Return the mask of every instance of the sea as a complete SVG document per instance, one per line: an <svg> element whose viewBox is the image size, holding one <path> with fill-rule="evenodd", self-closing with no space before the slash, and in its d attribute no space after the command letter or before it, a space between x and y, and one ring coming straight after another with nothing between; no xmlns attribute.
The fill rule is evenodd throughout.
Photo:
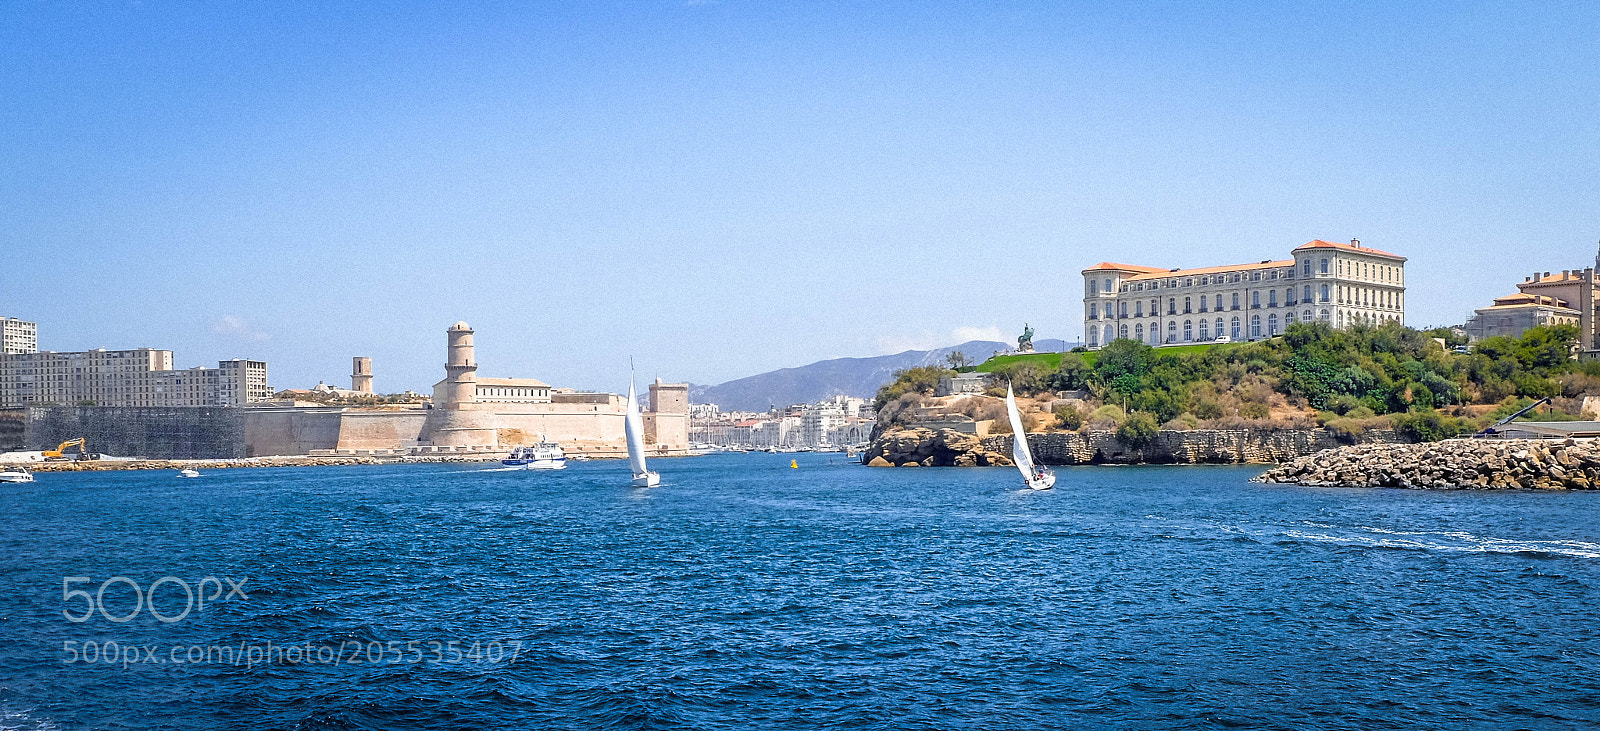
<svg viewBox="0 0 1600 731"><path fill-rule="evenodd" d="M48 473L0 492L0 729L1498 729L1596 728L1600 717L1600 493L1324 489L1250 483L1260 466L1060 467L1056 490L1025 491L1015 470L995 468L866 468L835 454L754 454L659 460L660 488L630 488L624 462L592 460L552 473L463 464L212 470L190 480L169 472Z"/></svg>

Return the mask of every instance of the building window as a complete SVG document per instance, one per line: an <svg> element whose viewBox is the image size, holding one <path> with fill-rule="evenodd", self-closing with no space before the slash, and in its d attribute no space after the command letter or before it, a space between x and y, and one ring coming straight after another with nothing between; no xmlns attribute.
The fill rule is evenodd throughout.
<svg viewBox="0 0 1600 731"><path fill-rule="evenodd" d="M1235 340L1242 339L1241 322L1240 318L1238 316L1234 316L1231 321L1231 338Z"/></svg>
<svg viewBox="0 0 1600 731"><path fill-rule="evenodd" d="M1112 327L1108 324L1103 326L1103 341L1107 344L1109 344L1113 338L1112 332Z"/></svg>
<svg viewBox="0 0 1600 731"><path fill-rule="evenodd" d="M1191 297L1184 297L1184 313L1188 314L1192 312L1191 301Z"/></svg>
<svg viewBox="0 0 1600 731"><path fill-rule="evenodd" d="M1215 321L1215 337L1219 338L1224 335L1224 322L1222 318L1218 317Z"/></svg>
<svg viewBox="0 0 1600 731"><path fill-rule="evenodd" d="M1125 340L1128 336L1128 326L1125 324L1121 324L1118 329L1118 337Z"/></svg>
<svg viewBox="0 0 1600 731"><path fill-rule="evenodd" d="M1119 312L1118 313L1120 317L1127 317L1127 302L1120 302L1118 308Z"/></svg>
<svg viewBox="0 0 1600 731"><path fill-rule="evenodd" d="M1104 279L1104 290L1107 294L1113 292L1113 285L1111 279L1107 278L1108 279Z"/></svg>
<svg viewBox="0 0 1600 731"><path fill-rule="evenodd" d="M1185 320L1183 328L1183 337L1184 341L1192 341L1193 328L1191 320Z"/></svg>
<svg viewBox="0 0 1600 731"><path fill-rule="evenodd" d="M1209 332L1208 321L1203 318L1199 322L1199 338L1202 342L1210 339Z"/></svg>
<svg viewBox="0 0 1600 731"><path fill-rule="evenodd" d="M1268 332L1269 336L1276 336L1278 333L1278 316L1275 314L1270 314L1268 320Z"/></svg>
<svg viewBox="0 0 1600 731"><path fill-rule="evenodd" d="M1098 284L1096 280L1090 279L1089 284L1089 293L1092 295L1098 294Z"/></svg>
<svg viewBox="0 0 1600 731"><path fill-rule="evenodd" d="M1325 258L1322 258L1319 265L1321 275L1322 274L1327 274L1329 271L1329 260Z"/></svg>
<svg viewBox="0 0 1600 731"><path fill-rule="evenodd" d="M1168 331L1167 342L1171 343L1176 342L1177 336L1177 327L1176 322L1169 322L1168 327Z"/></svg>
<svg viewBox="0 0 1600 731"><path fill-rule="evenodd" d="M1240 309L1239 298L1239 293L1235 292L1236 293L1232 293L1232 305L1231 309L1236 310Z"/></svg>
<svg viewBox="0 0 1600 731"><path fill-rule="evenodd" d="M1268 307L1276 307L1278 306L1276 290L1269 290L1269 296Z"/></svg>
<svg viewBox="0 0 1600 731"><path fill-rule="evenodd" d="M1176 314L1176 298L1169 298L1168 309L1168 314L1171 315Z"/></svg>
<svg viewBox="0 0 1600 731"><path fill-rule="evenodd" d="M1260 294L1259 290L1252 293L1252 308L1261 308Z"/></svg>
<svg viewBox="0 0 1600 731"><path fill-rule="evenodd" d="M1252 315L1251 320L1251 338L1257 338L1261 337L1261 319L1259 315Z"/></svg>
<svg viewBox="0 0 1600 731"><path fill-rule="evenodd" d="M1321 293L1320 302L1329 302L1330 290L1329 285L1325 284L1321 286Z"/></svg>
<svg viewBox="0 0 1600 731"><path fill-rule="evenodd" d="M1149 314L1152 316L1156 316L1159 312L1159 301L1157 298L1153 298L1150 305Z"/></svg>
<svg viewBox="0 0 1600 731"><path fill-rule="evenodd" d="M1199 299L1199 311L1202 313L1208 312L1208 306L1207 308L1208 298L1203 294Z"/></svg>
<svg viewBox="0 0 1600 731"><path fill-rule="evenodd" d="M1089 320L1098 320L1098 307L1097 303L1091 303L1089 313Z"/></svg>
<svg viewBox="0 0 1600 731"><path fill-rule="evenodd" d="M1135 304L1135 317L1143 317L1143 302L1138 300Z"/></svg>
<svg viewBox="0 0 1600 731"><path fill-rule="evenodd" d="M1142 323L1136 325L1134 329L1135 339L1142 342L1144 339L1144 326Z"/></svg>

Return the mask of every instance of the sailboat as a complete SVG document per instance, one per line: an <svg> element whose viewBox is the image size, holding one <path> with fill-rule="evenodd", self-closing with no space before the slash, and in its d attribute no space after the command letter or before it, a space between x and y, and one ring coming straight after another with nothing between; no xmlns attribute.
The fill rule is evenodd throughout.
<svg viewBox="0 0 1600 731"><path fill-rule="evenodd" d="M646 470L643 439L643 423L637 401L633 379L630 372L630 383L626 405L625 424L625 432L628 451L628 458L632 473L631 485L635 487L656 487L660 481L660 474Z"/></svg>
<svg viewBox="0 0 1600 731"><path fill-rule="evenodd" d="M1024 478L1026 487L1037 490L1048 490L1056 483L1056 475L1048 468L1034 463L1011 386L1009 383L1005 401L1013 437L1013 460Z"/></svg>

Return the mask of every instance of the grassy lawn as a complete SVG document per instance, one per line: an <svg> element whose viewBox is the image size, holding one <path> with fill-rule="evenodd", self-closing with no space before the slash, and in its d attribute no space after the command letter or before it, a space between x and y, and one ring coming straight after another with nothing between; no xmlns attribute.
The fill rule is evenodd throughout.
<svg viewBox="0 0 1600 731"><path fill-rule="evenodd" d="M1002 365L1025 362L1030 362L1047 371L1054 372L1060 365L1063 353L1033 353L1025 354L994 356L974 368L978 372L991 372L997 367Z"/></svg>

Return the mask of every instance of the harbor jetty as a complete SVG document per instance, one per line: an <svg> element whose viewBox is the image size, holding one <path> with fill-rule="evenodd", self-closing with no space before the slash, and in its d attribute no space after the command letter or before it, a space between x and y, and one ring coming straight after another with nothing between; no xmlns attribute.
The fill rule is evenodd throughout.
<svg viewBox="0 0 1600 731"><path fill-rule="evenodd" d="M1324 451L1301 457L1269 470L1257 477L1257 482L1350 487L1391 487L1421 489L1518 489L1583 490L1600 489L1600 441L1570 438L1563 440L1512 439L1458 439L1416 444L1363 444Z"/></svg>

